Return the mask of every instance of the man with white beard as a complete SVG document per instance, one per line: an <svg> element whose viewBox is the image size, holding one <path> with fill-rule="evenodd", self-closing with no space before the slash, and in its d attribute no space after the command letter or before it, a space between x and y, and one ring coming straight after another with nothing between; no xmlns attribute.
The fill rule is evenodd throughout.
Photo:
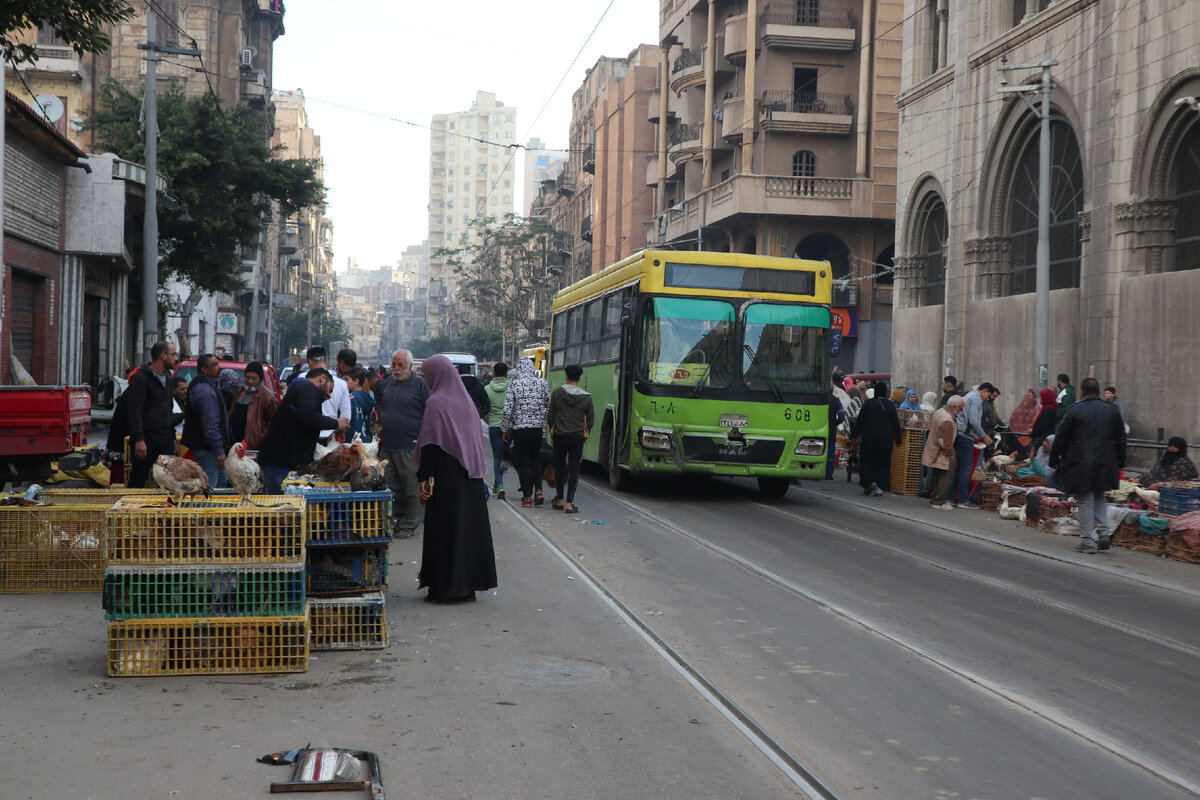
<svg viewBox="0 0 1200 800"><path fill-rule="evenodd" d="M411 537L422 520L423 511L418 494L419 484L413 464L413 452L430 392L422 377L413 373L412 357L409 351L402 349L393 353L390 376L376 383L375 391L377 407L382 424L381 457L388 459L384 479L393 494L393 536L398 539Z"/></svg>

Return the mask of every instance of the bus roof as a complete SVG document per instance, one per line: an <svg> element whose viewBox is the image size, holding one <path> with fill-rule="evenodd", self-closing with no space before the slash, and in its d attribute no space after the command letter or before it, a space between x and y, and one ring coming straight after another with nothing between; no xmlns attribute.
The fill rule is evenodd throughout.
<svg viewBox="0 0 1200 800"><path fill-rule="evenodd" d="M796 271L817 269L824 266L827 271L819 276L817 297L828 294L833 272L828 262L797 259L704 251L666 251L644 250L630 256L561 290L555 296L552 307L555 311L620 287L640 282L643 278L657 276L647 288L663 289L661 264L670 261L676 263L698 263L715 265ZM679 288L672 288L670 293L684 295L711 295L714 290ZM774 293L729 291L721 294L772 297L778 297Z"/></svg>

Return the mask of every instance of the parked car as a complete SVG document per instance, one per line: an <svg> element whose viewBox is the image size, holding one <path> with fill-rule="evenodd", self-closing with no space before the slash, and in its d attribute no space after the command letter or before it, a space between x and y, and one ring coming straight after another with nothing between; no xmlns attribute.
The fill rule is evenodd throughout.
<svg viewBox="0 0 1200 800"><path fill-rule="evenodd" d="M97 388L93 393L91 417L93 423L106 425L111 424L117 403L121 395L128 387L128 380L115 376L111 376L101 380Z"/></svg>
<svg viewBox="0 0 1200 800"><path fill-rule="evenodd" d="M281 401L285 392L285 385L278 376L273 366L263 363L264 379L264 384ZM190 382L198 372L198 365L195 359L180 361L172 377L184 377ZM221 369L233 369L239 376L239 385L244 383L243 375L248 362L219 360Z"/></svg>

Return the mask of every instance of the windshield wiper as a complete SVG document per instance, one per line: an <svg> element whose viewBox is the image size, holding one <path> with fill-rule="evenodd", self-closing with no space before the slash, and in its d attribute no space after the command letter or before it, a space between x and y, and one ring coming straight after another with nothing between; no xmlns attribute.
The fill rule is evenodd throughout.
<svg viewBox="0 0 1200 800"><path fill-rule="evenodd" d="M720 358L727 346L728 342L728 336L722 339L716 348L709 364L709 369L704 378L696 384L689 397L700 397L707 382L711 376L713 367L720 363Z"/></svg>
<svg viewBox="0 0 1200 800"><path fill-rule="evenodd" d="M745 353L750 356L751 362L751 367L756 369L763 378L774 395L778 402L783 402L782 394L774 380L769 374L767 370L757 361L755 352L749 344L744 344L743 347Z"/></svg>

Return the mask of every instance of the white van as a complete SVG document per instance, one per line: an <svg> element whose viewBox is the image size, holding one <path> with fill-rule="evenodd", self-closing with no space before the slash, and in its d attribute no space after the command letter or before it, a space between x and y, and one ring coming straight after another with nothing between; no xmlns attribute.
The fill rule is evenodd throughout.
<svg viewBox="0 0 1200 800"><path fill-rule="evenodd" d="M477 360L475 356L469 354L455 353L442 353L441 355L449 359L455 365L456 369L461 365L465 364L469 366L471 375L478 377L478 369Z"/></svg>

